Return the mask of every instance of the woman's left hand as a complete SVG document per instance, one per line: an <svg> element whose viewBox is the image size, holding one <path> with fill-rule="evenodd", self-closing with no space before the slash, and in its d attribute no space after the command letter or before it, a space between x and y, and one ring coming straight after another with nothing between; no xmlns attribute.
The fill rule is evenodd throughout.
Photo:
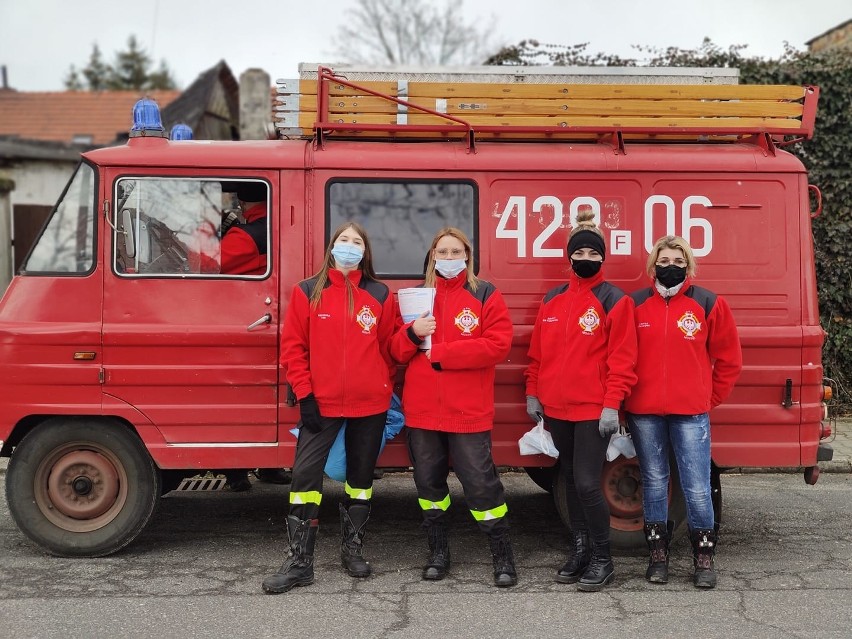
<svg viewBox="0 0 852 639"><path fill-rule="evenodd" d="M428 360L431 361L431 349L427 349L429 350L424 351L424 353Z"/></svg>

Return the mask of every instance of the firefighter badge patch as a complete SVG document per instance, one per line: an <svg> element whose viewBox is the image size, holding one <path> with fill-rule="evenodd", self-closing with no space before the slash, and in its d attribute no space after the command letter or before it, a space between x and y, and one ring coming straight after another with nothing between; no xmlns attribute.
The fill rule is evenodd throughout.
<svg viewBox="0 0 852 639"><path fill-rule="evenodd" d="M589 307L585 313L580 316L578 323L582 330L583 334L592 335L600 327L600 317L597 312L593 307Z"/></svg>
<svg viewBox="0 0 852 639"><path fill-rule="evenodd" d="M475 330L479 325L479 317L473 313L470 308L465 307L455 318L454 323L461 331L463 335L471 335L473 330Z"/></svg>
<svg viewBox="0 0 852 639"><path fill-rule="evenodd" d="M365 305L356 315L356 321L362 329L362 333L369 334L373 328L378 322L375 315L370 307Z"/></svg>
<svg viewBox="0 0 852 639"><path fill-rule="evenodd" d="M690 311L686 311L677 322L677 326L684 334L687 339L694 339L695 334L701 330L701 325L696 316Z"/></svg>

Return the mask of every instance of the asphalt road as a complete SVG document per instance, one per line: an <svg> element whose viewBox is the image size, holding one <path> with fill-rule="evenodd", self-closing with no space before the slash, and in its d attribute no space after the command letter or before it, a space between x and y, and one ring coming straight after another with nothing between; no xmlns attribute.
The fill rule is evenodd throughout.
<svg viewBox="0 0 852 639"><path fill-rule="evenodd" d="M48 557L32 546L13 525L4 501L0 506L0 636L7 637L294 637L687 637L852 637L852 474L824 474L816 486L806 486L798 474L722 475L725 523L717 561L719 585L714 591L696 591L689 580L691 561L685 538L674 545L670 584L658 587L644 582L645 557L617 556L615 585L600 593L582 593L553 581L553 574L564 558L564 534L550 498L522 474L505 474L520 583L503 591L493 587L487 543L466 514L460 489L453 487L452 576L439 583L419 580L425 549L411 476L391 473L375 484L374 509L365 553L375 569L369 580L353 580L339 568L339 527L336 509L342 486L329 481L321 512L316 584L274 597L261 593L262 576L279 566L284 552L283 520L287 489L258 483L249 494L172 494L163 499L151 525L128 549L108 558L75 560Z"/></svg>

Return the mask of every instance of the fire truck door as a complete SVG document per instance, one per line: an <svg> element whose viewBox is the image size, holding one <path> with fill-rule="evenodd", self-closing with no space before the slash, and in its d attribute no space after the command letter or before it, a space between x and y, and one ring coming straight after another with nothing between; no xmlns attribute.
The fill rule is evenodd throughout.
<svg viewBox="0 0 852 639"><path fill-rule="evenodd" d="M105 275L103 321L104 403L130 404L158 429L168 445L250 444L276 441L278 370L278 275L275 262L272 223L277 206L271 195L276 192L277 173L259 174L245 179L129 176L115 173L105 181L112 207L112 240L104 242ZM222 222L232 208L241 218L225 235L237 234L220 240ZM261 203L242 203L237 192L246 183L254 201L263 195ZM235 260L231 243L247 255Z"/></svg>

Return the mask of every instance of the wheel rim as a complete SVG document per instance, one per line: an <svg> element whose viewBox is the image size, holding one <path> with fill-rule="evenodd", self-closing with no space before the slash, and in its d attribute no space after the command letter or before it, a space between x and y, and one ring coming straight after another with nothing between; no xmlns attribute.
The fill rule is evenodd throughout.
<svg viewBox="0 0 852 639"><path fill-rule="evenodd" d="M610 526L615 529L625 531L637 531L642 529L643 523L643 512L641 478L638 462L634 459L626 459L620 456L612 462L605 464L602 479L602 487L605 499L610 509Z"/></svg>
<svg viewBox="0 0 852 639"><path fill-rule="evenodd" d="M60 528L73 532L87 532L99 529L114 520L126 504L128 482L125 468L115 454L102 445L92 442L76 442L61 446L45 457L35 473L35 501L45 517Z"/></svg>

